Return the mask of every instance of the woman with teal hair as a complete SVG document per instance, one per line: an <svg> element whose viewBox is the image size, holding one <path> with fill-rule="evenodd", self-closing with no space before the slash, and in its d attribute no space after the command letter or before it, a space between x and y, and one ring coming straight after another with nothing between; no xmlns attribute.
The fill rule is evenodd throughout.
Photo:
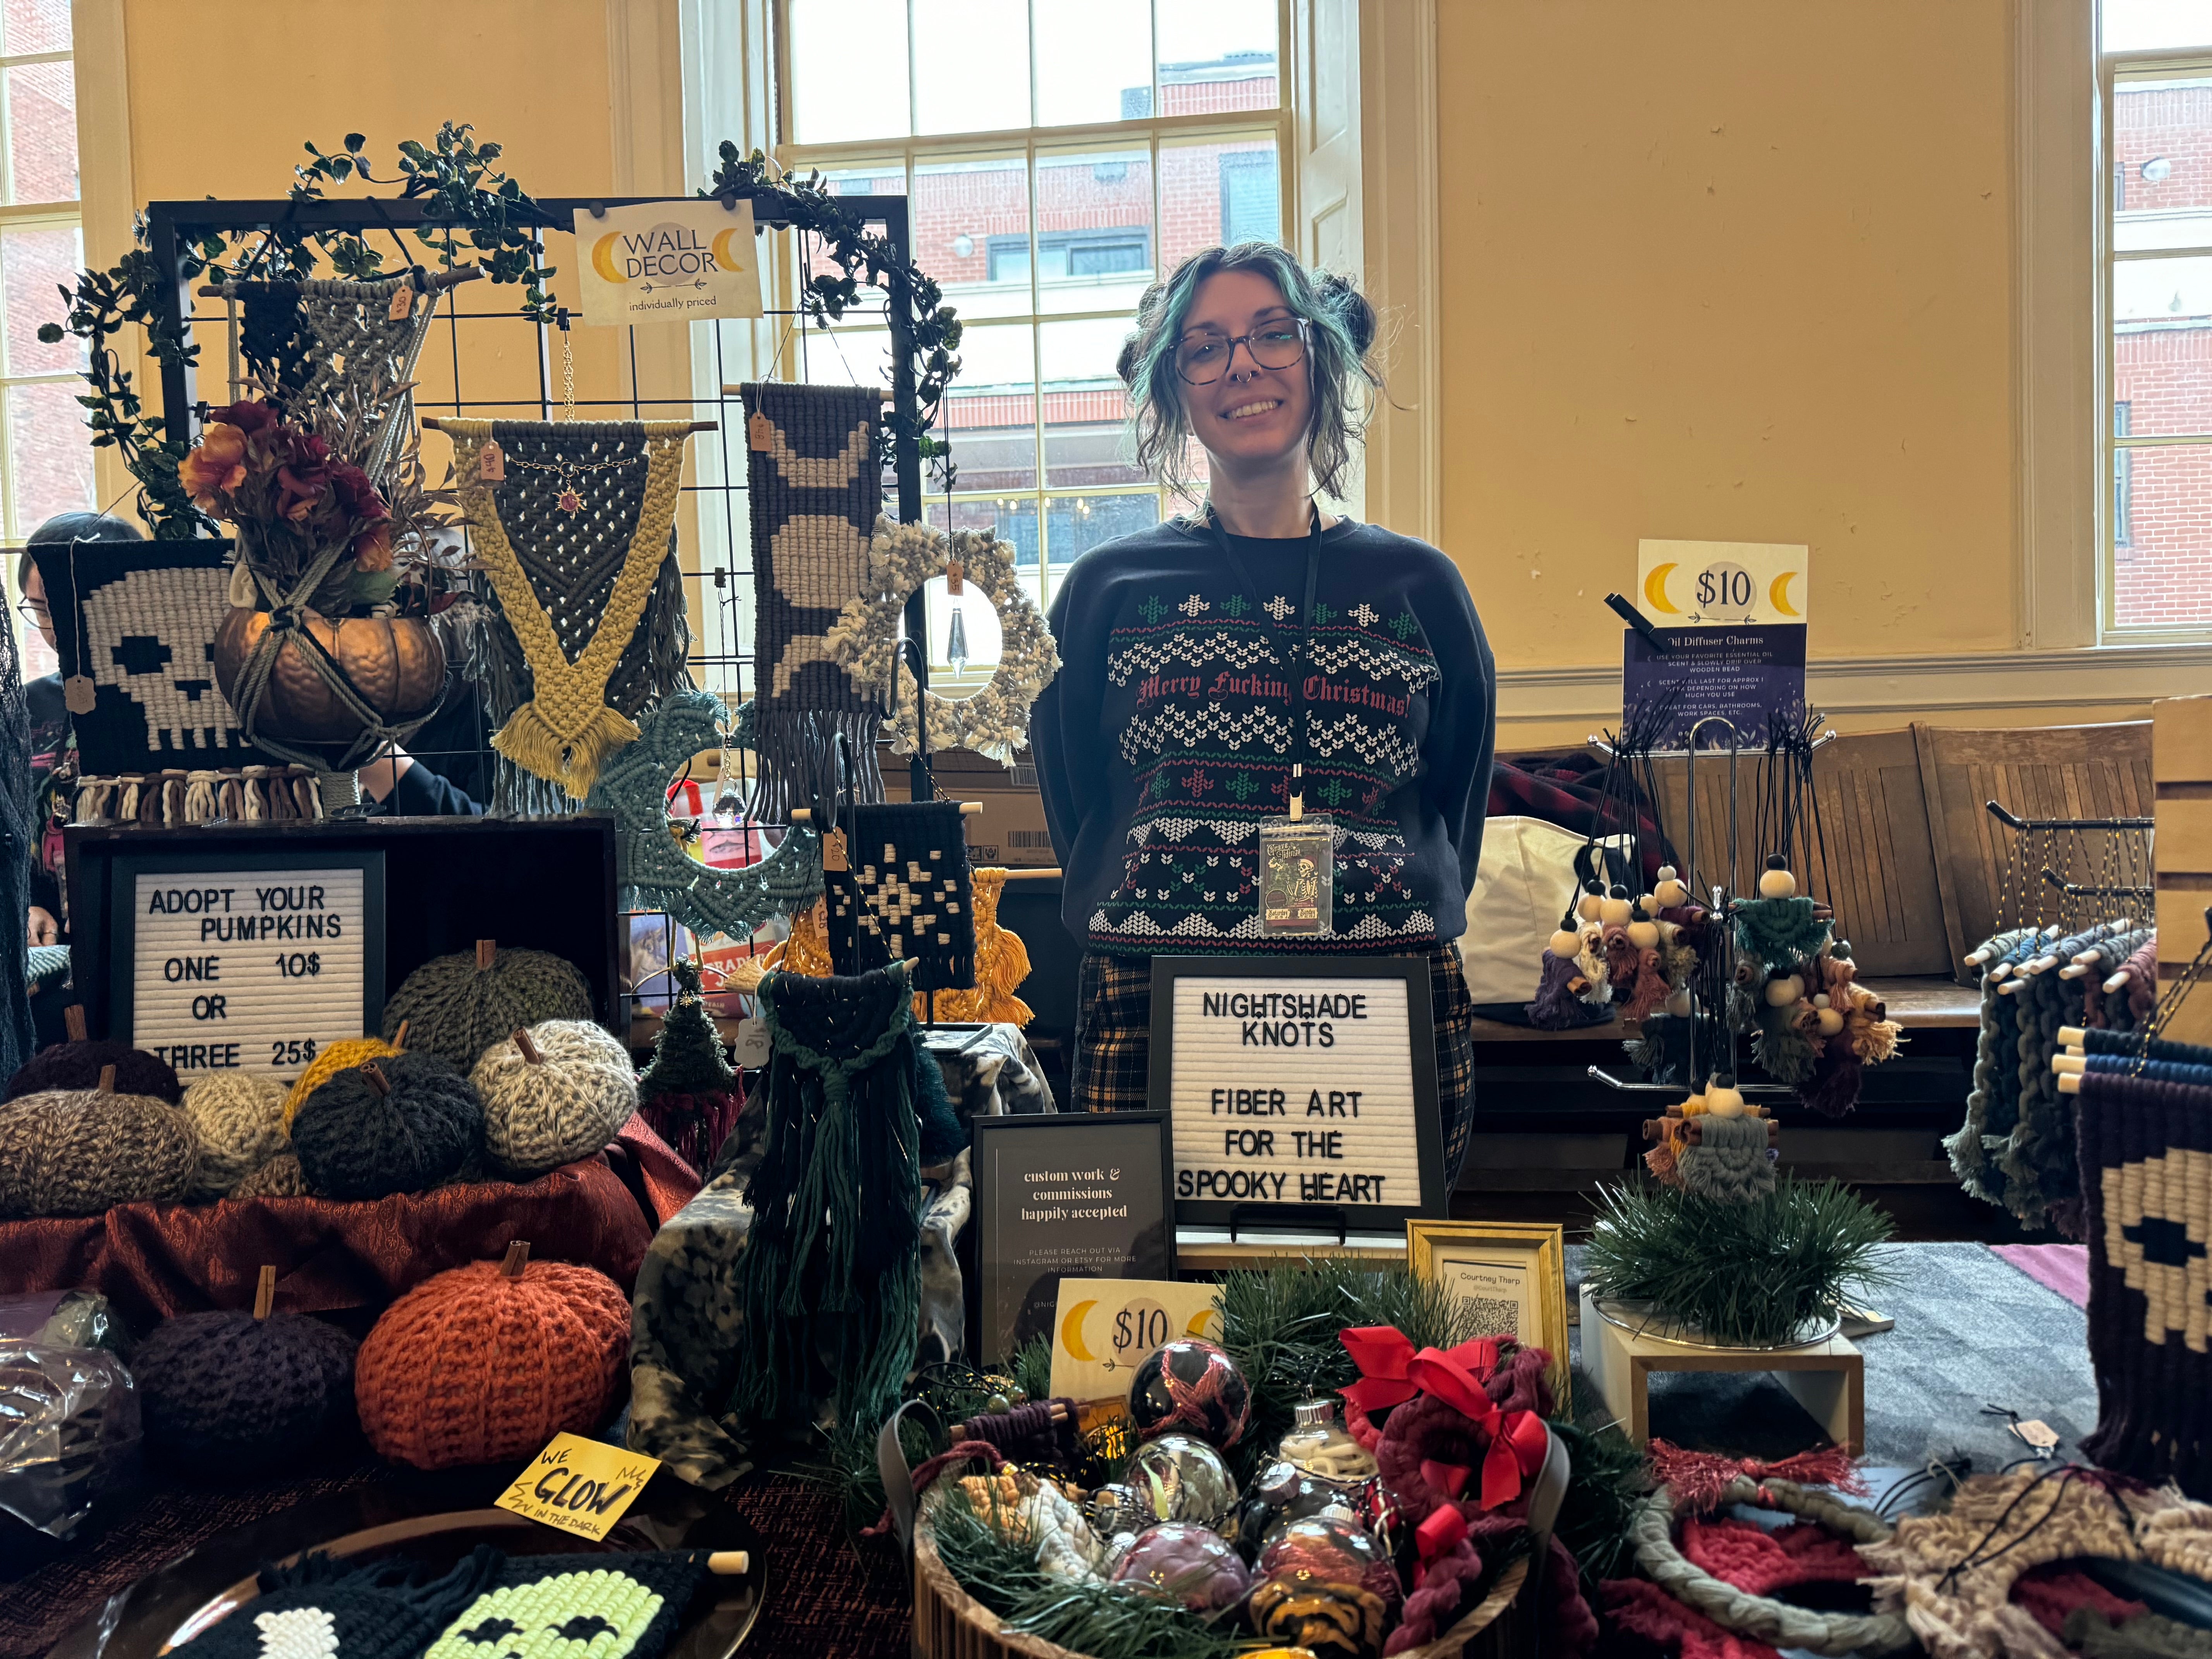
<svg viewBox="0 0 2212 1659"><path fill-rule="evenodd" d="M1471 1011L1455 947L1479 856L1494 740L1494 666L1466 583L1449 557L1427 544L1330 513L1320 498L1342 496L1380 375L1371 360L1376 313L1348 282L1307 269L1278 246L1250 243L1197 253L1146 295L1120 362L1139 459L1188 496L1193 445L1205 458L1202 510L1088 551L1060 578L1049 613L1064 665L1039 702L1031 732L1049 828L1065 872L1063 921L1084 944L1072 1092L1081 1109L1130 1109L1147 1104L1152 956L1387 954L1422 957L1430 967L1446 1176L1455 1183L1472 1116Z"/></svg>

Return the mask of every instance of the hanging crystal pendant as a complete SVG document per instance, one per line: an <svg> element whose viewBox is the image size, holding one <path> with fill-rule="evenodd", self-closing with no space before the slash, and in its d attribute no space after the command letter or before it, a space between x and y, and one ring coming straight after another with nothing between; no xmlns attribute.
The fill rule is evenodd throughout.
<svg viewBox="0 0 2212 1659"><path fill-rule="evenodd" d="M947 659L956 676L963 672L969 656L963 607L956 600L951 606L949 623Z"/></svg>

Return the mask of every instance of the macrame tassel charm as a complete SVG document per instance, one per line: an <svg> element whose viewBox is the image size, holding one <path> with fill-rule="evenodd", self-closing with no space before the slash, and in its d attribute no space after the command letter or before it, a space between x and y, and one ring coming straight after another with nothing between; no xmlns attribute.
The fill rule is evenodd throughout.
<svg viewBox="0 0 2212 1659"><path fill-rule="evenodd" d="M1638 951L1631 995L1623 1011L1625 1019L1639 1023L1663 1007L1673 990L1660 969L1660 954L1655 947Z"/></svg>
<svg viewBox="0 0 2212 1659"><path fill-rule="evenodd" d="M1698 1118L1698 1139L1680 1148L1676 1158L1680 1186L1688 1192L1723 1202L1747 1203L1775 1191L1775 1166L1768 1153L1770 1133L1766 1119L1747 1115L1724 1116L1709 1113Z"/></svg>
<svg viewBox="0 0 2212 1659"><path fill-rule="evenodd" d="M184 801L185 822L193 825L204 825L216 817L219 775L210 770L196 770L188 773Z"/></svg>

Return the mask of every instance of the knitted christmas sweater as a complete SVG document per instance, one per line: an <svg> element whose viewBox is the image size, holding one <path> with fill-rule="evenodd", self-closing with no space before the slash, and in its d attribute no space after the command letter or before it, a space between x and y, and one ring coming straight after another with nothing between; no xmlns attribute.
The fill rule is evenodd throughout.
<svg viewBox="0 0 2212 1659"><path fill-rule="evenodd" d="M1389 952L1457 937L1479 857L1492 756L1495 681L1492 656L1463 579L1444 554L1421 542L1345 520L1324 533L1309 657L1294 670L1306 679L1305 811L1334 820L1333 928L1317 938L1262 939L1256 894L1259 824L1286 813L1291 742L1291 653L1298 639L1309 538L1232 538L1259 592L1247 592L1210 532L1179 520L1102 545L1077 560L1060 581L1048 614L1063 665L1037 703L1030 729L1048 823L1064 870L1064 922L1094 950L1125 954Z"/></svg>

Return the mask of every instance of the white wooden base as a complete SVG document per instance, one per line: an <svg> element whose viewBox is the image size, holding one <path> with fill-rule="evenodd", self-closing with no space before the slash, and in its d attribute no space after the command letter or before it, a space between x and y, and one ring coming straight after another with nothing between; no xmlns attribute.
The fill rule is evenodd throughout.
<svg viewBox="0 0 2212 1659"><path fill-rule="evenodd" d="M1597 1314L1587 1285L1581 1296L1582 1360L1612 1413L1633 1443L1641 1446L1648 1441L1648 1382L1653 1371L1762 1372L1772 1374L1834 1442L1856 1457L1864 1449L1863 1361L1858 1348L1840 1335L1803 1347L1787 1350L1730 1350L1695 1346L1625 1329Z"/></svg>

